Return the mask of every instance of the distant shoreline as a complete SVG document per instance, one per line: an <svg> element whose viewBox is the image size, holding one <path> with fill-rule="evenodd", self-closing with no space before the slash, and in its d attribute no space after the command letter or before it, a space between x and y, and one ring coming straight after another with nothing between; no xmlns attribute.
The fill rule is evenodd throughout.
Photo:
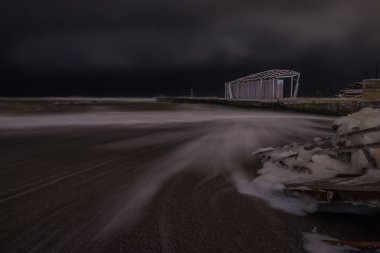
<svg viewBox="0 0 380 253"><path fill-rule="evenodd" d="M263 100L228 99L215 97L158 97L154 98L120 97L80 97L74 96L72 97L0 97L0 112L17 110L26 111L43 111L53 109L53 110L66 111L61 106L69 105L69 111L75 111L77 106L80 106L79 111L85 110L87 106L110 106L121 107L125 109L138 104L144 104L150 110L170 109L175 104L187 103L190 104L203 104L229 106L234 107L247 108L264 109L278 111L288 111L322 115L333 116L344 116L348 114L356 112L365 107L380 108L380 100L339 99L335 98L310 98Z"/></svg>
<svg viewBox="0 0 380 253"><path fill-rule="evenodd" d="M193 103L212 104L250 108L268 109L282 111L290 111L316 114L332 116L344 116L348 114L356 112L365 107L380 108L380 100L368 100L348 99L326 98L302 98L294 99L254 100L231 99L219 98L210 98L196 97L192 98L188 97L162 97L156 98L158 102L180 103Z"/></svg>

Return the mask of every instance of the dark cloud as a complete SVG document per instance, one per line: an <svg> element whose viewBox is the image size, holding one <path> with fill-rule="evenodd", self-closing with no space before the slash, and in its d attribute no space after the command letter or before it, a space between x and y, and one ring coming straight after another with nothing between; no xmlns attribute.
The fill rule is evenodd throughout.
<svg viewBox="0 0 380 253"><path fill-rule="evenodd" d="M10 69L39 74L49 72L65 74L87 74L103 72L150 73L162 72L168 75L177 71L185 73L188 68L202 76L196 69L210 69L231 70L231 79L242 73L238 68L253 72L269 68L285 67L305 70L304 74L311 79L312 73L343 75L342 82L346 82L364 75L370 65L380 58L380 18L378 14L380 2L376 0L292 1L279 1L271 0L263 1L243 0L229 1L223 0L199 1L172 0L166 1L140 0L125 1L119 0L102 1L98 0L58 0L54 1L40 0L33 1L9 0L0 4L0 27L3 38L1 42L2 65ZM355 77L348 74L355 70ZM214 79L220 81L217 75Z"/></svg>

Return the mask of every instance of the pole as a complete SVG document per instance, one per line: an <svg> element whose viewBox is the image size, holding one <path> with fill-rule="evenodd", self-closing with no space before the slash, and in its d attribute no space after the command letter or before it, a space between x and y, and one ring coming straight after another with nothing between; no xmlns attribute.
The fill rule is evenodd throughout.
<svg viewBox="0 0 380 253"><path fill-rule="evenodd" d="M291 78L291 84L290 93L290 97L293 98L293 75Z"/></svg>
<svg viewBox="0 0 380 253"><path fill-rule="evenodd" d="M378 74L379 66L379 62L376 62L376 74L375 79L378 79Z"/></svg>
<svg viewBox="0 0 380 253"><path fill-rule="evenodd" d="M190 97L193 98L193 89L190 89Z"/></svg>
<svg viewBox="0 0 380 253"><path fill-rule="evenodd" d="M233 97L232 88L230 83L228 84L229 98L232 99Z"/></svg>
<svg viewBox="0 0 380 253"><path fill-rule="evenodd" d="M297 74L296 85L295 89L293 93L293 98L296 98L298 94L299 83L300 77L300 73L298 76Z"/></svg>

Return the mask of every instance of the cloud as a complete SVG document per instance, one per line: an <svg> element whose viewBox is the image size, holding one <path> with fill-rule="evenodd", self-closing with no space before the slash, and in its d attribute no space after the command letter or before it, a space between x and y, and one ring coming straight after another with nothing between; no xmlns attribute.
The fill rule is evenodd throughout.
<svg viewBox="0 0 380 253"><path fill-rule="evenodd" d="M1 28L7 36L9 57L14 66L30 69L51 69L69 71L82 71L104 69L156 69L219 64L230 65L245 61L253 61L260 63L271 61L284 61L291 58L293 62L301 59L306 55L318 55L321 49L340 54L359 50L365 55L377 48L380 41L380 19L376 12L380 9L380 2L375 0L357 1L349 0L325 1L265 1L202 1L198 0L190 1L155 1L151 0L135 1L123 1L119 0L107 1L44 1L40 0L30 3L13 2L3 11L9 13L2 16ZM25 10L23 17L14 14Z"/></svg>

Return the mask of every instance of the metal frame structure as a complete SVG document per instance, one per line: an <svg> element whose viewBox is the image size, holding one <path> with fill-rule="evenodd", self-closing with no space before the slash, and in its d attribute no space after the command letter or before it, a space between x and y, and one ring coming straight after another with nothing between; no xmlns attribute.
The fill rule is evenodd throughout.
<svg viewBox="0 0 380 253"><path fill-rule="evenodd" d="M290 79L290 96L287 98L296 98L298 91L300 77L300 73L292 70L274 69L254 74L231 81L225 83L225 99L232 99L276 99L283 98L284 82L285 79ZM295 83L295 89L294 86L294 81Z"/></svg>

